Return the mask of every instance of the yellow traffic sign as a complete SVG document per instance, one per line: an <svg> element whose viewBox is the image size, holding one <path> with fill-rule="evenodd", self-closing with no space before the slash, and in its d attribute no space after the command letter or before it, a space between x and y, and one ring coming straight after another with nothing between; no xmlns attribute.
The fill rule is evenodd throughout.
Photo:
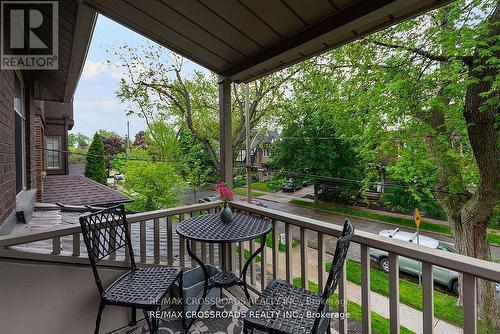
<svg viewBox="0 0 500 334"><path fill-rule="evenodd" d="M417 228L418 229L420 225L421 221L421 215L417 207L414 212L413 219L414 222Z"/></svg>

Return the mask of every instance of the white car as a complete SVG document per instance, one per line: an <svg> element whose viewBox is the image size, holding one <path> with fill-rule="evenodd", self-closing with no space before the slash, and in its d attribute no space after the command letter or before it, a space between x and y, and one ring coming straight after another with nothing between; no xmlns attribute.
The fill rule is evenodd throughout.
<svg viewBox="0 0 500 334"><path fill-rule="evenodd" d="M456 294L458 293L458 272L444 268L435 266L433 271L434 281L445 285ZM422 269L421 262L410 258L399 256L399 267L400 271L417 276L422 273ZM408 242L417 243L417 237L416 233L403 232L398 229L393 230L384 230L379 232L378 235ZM420 235L419 238L419 244L433 249L437 249L449 252L456 253L456 250L451 246L445 243L429 237ZM376 261L384 272L389 273L389 267L388 252L376 249L371 249L370 255L372 260Z"/></svg>

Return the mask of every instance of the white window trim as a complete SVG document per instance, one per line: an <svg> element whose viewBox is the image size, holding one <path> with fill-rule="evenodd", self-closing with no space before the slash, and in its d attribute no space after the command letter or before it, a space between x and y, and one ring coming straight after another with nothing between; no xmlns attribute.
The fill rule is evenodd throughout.
<svg viewBox="0 0 500 334"><path fill-rule="evenodd" d="M13 100L14 110L17 114L21 116L22 123L21 126L21 132L22 160L21 158L22 164L22 188L21 192L26 189L27 184L26 175L26 128L25 130L26 122L25 124L26 119L25 114L26 116L26 111L24 91L24 83L22 75L19 71L15 71L16 78L18 79L20 87L21 110L17 110Z"/></svg>
<svg viewBox="0 0 500 334"><path fill-rule="evenodd" d="M62 169L62 156L61 152L59 152L58 151L59 157L59 165L56 167L49 167L48 160L48 153L51 151L46 150L47 153L46 158L46 168L49 170L57 170ZM61 150L61 146L62 140L61 136L55 135L49 135L45 136L45 145L49 144L48 143L48 137L55 137L57 138L59 143L58 146L59 147L58 149L59 151Z"/></svg>

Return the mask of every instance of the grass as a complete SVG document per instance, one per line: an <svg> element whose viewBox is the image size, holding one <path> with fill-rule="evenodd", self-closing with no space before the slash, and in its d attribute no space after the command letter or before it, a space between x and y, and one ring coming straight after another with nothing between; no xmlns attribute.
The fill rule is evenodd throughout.
<svg viewBox="0 0 500 334"><path fill-rule="evenodd" d="M266 237L266 246L270 248L272 248L273 243L272 234L273 233L268 233ZM284 252L286 251L286 245L279 242L278 249L278 251L283 253ZM300 242L294 239L292 239L292 248L294 248L300 245ZM261 243L261 238L259 238L255 240L257 243Z"/></svg>
<svg viewBox="0 0 500 334"><path fill-rule="evenodd" d="M268 187L268 186L267 182L255 182L251 184L252 189L264 192L274 192L274 190Z"/></svg>
<svg viewBox="0 0 500 334"><path fill-rule="evenodd" d="M374 312L371 312L371 325L372 331L382 334L390 334L390 322L389 320ZM347 311L349 318L354 320L361 321L362 319L362 310L360 305L349 300L347 302ZM338 294L332 294L328 300L328 304L335 310L339 304ZM309 281L309 285L308 289L311 291L316 292L318 291L318 286L313 282ZM400 334L410 334L415 332L410 330L403 326L400 326ZM301 281L300 277L292 279L295 286L301 287Z"/></svg>
<svg viewBox="0 0 500 334"><path fill-rule="evenodd" d="M320 203L316 206L311 202L294 199L288 203L299 206L323 210L354 217L370 219L407 227L411 228L415 228L414 222L410 219L386 215L379 213L365 211L354 208L341 206L331 203ZM432 223L423 219L420 226L421 230L432 232L440 233L452 236L451 230L448 226ZM490 244L500 245L500 235L494 232L488 232L488 240Z"/></svg>
<svg viewBox="0 0 500 334"><path fill-rule="evenodd" d="M250 258L251 254L250 250L246 249L244 249L244 254L243 256L245 260L246 261ZM261 261L261 256L259 255L257 255L254 260L257 263ZM236 253L239 254L240 254L240 247L238 246L236 246Z"/></svg>
<svg viewBox="0 0 500 334"><path fill-rule="evenodd" d="M463 327L463 308L457 305L457 297L438 291L434 291L434 317L459 327ZM423 310L422 297L422 288L417 284L400 278L400 302L413 308L421 311ZM389 278L387 274L380 270L371 267L370 272L370 283L371 291L378 293L389 298ZM357 285L361 285L361 268L360 264L348 259L346 271L347 280ZM494 329L487 327L479 321L478 324L478 331L481 333L495 333ZM327 271L332 264L328 263L325 268Z"/></svg>
<svg viewBox="0 0 500 334"><path fill-rule="evenodd" d="M245 188L237 188L233 189L233 191L234 193L242 196L247 196L247 189ZM251 193L253 195L251 196L256 198L261 196L265 194L259 191L256 191L252 190Z"/></svg>
<svg viewBox="0 0 500 334"><path fill-rule="evenodd" d="M434 305L435 317L460 327L463 325L463 312L462 308L456 305L457 301L457 297L438 291L434 291ZM400 278L400 302L418 310L423 310L422 297L422 288L417 284ZM387 297L389 296L389 278L387 274L380 270L371 267L370 272L370 278L371 290ZM361 286L361 268L360 264L348 259L346 272L347 280Z"/></svg>

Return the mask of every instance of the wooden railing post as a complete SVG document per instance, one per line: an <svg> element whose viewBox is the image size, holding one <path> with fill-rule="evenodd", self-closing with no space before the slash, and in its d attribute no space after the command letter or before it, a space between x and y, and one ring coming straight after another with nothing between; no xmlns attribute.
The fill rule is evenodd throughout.
<svg viewBox="0 0 500 334"><path fill-rule="evenodd" d="M255 285L256 283L256 274L255 265L255 261L252 261L250 264L250 279L251 285ZM250 242L250 252L252 255L255 251L255 242L256 241L252 240Z"/></svg>
<svg viewBox="0 0 500 334"><path fill-rule="evenodd" d="M292 259L293 243L293 239L291 233L291 228L290 224L286 223L285 224L285 229L286 247L285 251L286 267L286 278L287 282L292 283L293 277L293 263Z"/></svg>
<svg viewBox="0 0 500 334"><path fill-rule="evenodd" d="M323 234L319 232L317 232L318 240L318 248L317 252L318 258L318 279L319 293L323 292L325 284L325 238Z"/></svg>
<svg viewBox="0 0 500 334"><path fill-rule="evenodd" d="M140 246L140 262L142 263L146 263L146 221L140 221Z"/></svg>
<svg viewBox="0 0 500 334"><path fill-rule="evenodd" d="M173 235L173 225L172 216L168 216L166 219L167 240L167 261L168 265L173 265L174 254Z"/></svg>
<svg viewBox="0 0 500 334"><path fill-rule="evenodd" d="M361 246L361 277L362 299L362 323L363 333L370 334L371 332L371 300L370 277L370 262L369 249L370 248L363 244ZM347 267L347 260L345 264Z"/></svg>
<svg viewBox="0 0 500 334"><path fill-rule="evenodd" d="M275 220L272 220L272 255L273 276L272 274L273 279L277 279L279 276L279 236L277 223L279 223Z"/></svg>
<svg viewBox="0 0 500 334"><path fill-rule="evenodd" d="M433 295L434 291L433 270L433 265L427 262L422 262L422 279L423 301L423 334L433 334L434 328L434 304Z"/></svg>
<svg viewBox="0 0 500 334"><path fill-rule="evenodd" d="M72 255L75 256L80 256L80 233L74 233L73 236L73 251Z"/></svg>
<svg viewBox="0 0 500 334"><path fill-rule="evenodd" d="M52 240L52 254L55 255L59 255L60 253L61 244L60 241L61 240L60 237L54 237Z"/></svg>
<svg viewBox="0 0 500 334"><path fill-rule="evenodd" d="M154 236L153 240L154 248L154 263L159 265L160 261L160 231L159 218L155 218L157 219L154 219L154 226L153 224Z"/></svg>
<svg viewBox="0 0 500 334"><path fill-rule="evenodd" d="M389 276L389 292L390 326L390 330L391 334L399 334L400 331L399 326L400 321L399 320L399 258L397 254L389 252L389 265L390 269Z"/></svg>
<svg viewBox="0 0 500 334"><path fill-rule="evenodd" d="M462 289L463 297L464 330L464 333L471 334L477 334L477 299L476 284L477 286L476 278L473 274L463 273L463 285Z"/></svg>
<svg viewBox="0 0 500 334"><path fill-rule="evenodd" d="M264 242L264 246L263 250L261 254L261 291L262 291L266 288L267 284L267 247L265 244L265 240Z"/></svg>
<svg viewBox="0 0 500 334"><path fill-rule="evenodd" d="M306 229L301 227L300 230L301 260L301 279L302 287L306 289L310 288L308 283L309 281L308 264L308 234Z"/></svg>

